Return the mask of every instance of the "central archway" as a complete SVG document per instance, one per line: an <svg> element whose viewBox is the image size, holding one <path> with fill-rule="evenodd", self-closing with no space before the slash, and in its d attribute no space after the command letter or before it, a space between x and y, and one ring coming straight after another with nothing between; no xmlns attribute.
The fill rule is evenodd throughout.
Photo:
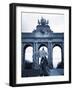
<svg viewBox="0 0 73 90"><path fill-rule="evenodd" d="M42 50L44 50L44 55L45 53L46 58L48 58L48 49L45 45L41 45L39 48L40 55L39 60L39 64L40 64L42 56L43 56L43 54Z"/></svg>

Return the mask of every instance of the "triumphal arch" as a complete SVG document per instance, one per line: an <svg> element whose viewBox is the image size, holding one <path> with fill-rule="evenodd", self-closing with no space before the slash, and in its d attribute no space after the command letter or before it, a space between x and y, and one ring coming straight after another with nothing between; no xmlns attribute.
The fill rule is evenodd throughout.
<svg viewBox="0 0 73 90"><path fill-rule="evenodd" d="M51 30L49 24L48 20L47 20L43 18L40 19L42 20L38 20L38 25L36 26L36 30L32 30L34 31L31 33L22 33L22 38L21 36L22 42L22 62L25 66L25 51L27 47L32 46L33 50L33 68L35 69L39 69L39 54L38 53L41 46L43 46L47 47L48 51L48 62L49 68L53 68L53 54L52 56L53 52L53 48L56 46L59 46L61 49L61 62L58 67L61 68L65 67L64 66L64 33L56 33Z"/></svg>

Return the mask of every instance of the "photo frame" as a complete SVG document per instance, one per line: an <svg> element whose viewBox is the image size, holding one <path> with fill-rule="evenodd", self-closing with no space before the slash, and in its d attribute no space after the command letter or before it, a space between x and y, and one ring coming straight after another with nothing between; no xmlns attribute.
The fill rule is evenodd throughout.
<svg viewBox="0 0 73 90"><path fill-rule="evenodd" d="M9 79L9 85L14 87L17 86L26 86L39 85L58 84L71 83L71 7L69 6L63 6L49 5L31 4L12 3L11 5L10 3L10 64L9 62L10 67L9 74L10 72Z"/></svg>

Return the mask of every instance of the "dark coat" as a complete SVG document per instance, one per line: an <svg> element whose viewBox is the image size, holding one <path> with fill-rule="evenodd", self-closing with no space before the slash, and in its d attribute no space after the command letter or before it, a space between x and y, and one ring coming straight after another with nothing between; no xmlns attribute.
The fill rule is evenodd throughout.
<svg viewBox="0 0 73 90"><path fill-rule="evenodd" d="M41 73L39 74L46 76L48 76L47 65L48 67L48 62L46 57L42 57L41 61L40 66Z"/></svg>

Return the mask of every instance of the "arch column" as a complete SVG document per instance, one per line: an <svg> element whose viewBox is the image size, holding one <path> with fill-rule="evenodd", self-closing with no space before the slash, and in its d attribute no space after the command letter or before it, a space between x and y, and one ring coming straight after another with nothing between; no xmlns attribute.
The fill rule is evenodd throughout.
<svg viewBox="0 0 73 90"><path fill-rule="evenodd" d="M64 44L59 45L61 46L61 62L59 63L57 68L64 68Z"/></svg>
<svg viewBox="0 0 73 90"><path fill-rule="evenodd" d="M23 43L22 42L21 53L21 59L22 61L21 62L22 66L21 64L22 68L22 76L25 68L25 50L24 49L26 45Z"/></svg>
<svg viewBox="0 0 73 90"><path fill-rule="evenodd" d="M52 43L50 42L48 42L48 62L49 68L53 68L52 55Z"/></svg>
<svg viewBox="0 0 73 90"><path fill-rule="evenodd" d="M21 49L21 53L22 61L22 65L24 62L24 44L22 44Z"/></svg>
<svg viewBox="0 0 73 90"><path fill-rule="evenodd" d="M38 44L39 43L35 42L33 44L33 55L34 53L33 58L33 68L35 69L39 69L39 62L38 49Z"/></svg>
<svg viewBox="0 0 73 90"><path fill-rule="evenodd" d="M64 44L62 44L62 52L61 50L62 56L62 63L64 63Z"/></svg>
<svg viewBox="0 0 73 90"><path fill-rule="evenodd" d="M21 53L22 57L23 63L25 63L25 52L26 48L25 48L28 44L27 43L23 43L22 46L22 55Z"/></svg>
<svg viewBox="0 0 73 90"><path fill-rule="evenodd" d="M61 51L61 59L62 59L58 66L58 68L64 68L64 45L62 43L61 48L62 46Z"/></svg>

